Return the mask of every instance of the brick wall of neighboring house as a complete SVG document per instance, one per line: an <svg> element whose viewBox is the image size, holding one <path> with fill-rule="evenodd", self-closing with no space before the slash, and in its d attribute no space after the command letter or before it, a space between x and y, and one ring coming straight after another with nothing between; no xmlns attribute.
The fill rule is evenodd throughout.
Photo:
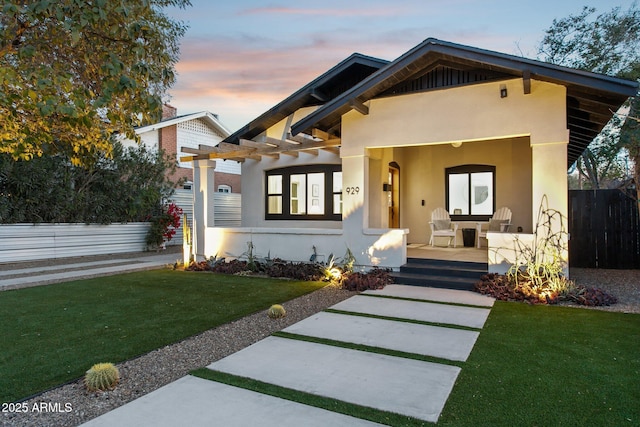
<svg viewBox="0 0 640 427"><path fill-rule="evenodd" d="M176 157L179 156L177 144L177 125L169 126L160 129L159 134L159 148L163 150L168 154ZM177 183L180 179L192 181L193 179L193 170L180 167L177 167L174 174L169 175L170 180Z"/></svg>
<svg viewBox="0 0 640 427"><path fill-rule="evenodd" d="M214 175L216 190L217 192L217 186L222 185L227 185L231 187L231 193L241 193L241 176L237 174L232 174L221 172L215 172Z"/></svg>
<svg viewBox="0 0 640 427"><path fill-rule="evenodd" d="M174 107L168 104L163 104L162 109L162 119L168 119L172 118L177 117L177 108Z"/></svg>
<svg viewBox="0 0 640 427"><path fill-rule="evenodd" d="M183 183L186 181L193 181L193 170L187 168L177 167L175 173L170 176L170 180L176 183Z"/></svg>

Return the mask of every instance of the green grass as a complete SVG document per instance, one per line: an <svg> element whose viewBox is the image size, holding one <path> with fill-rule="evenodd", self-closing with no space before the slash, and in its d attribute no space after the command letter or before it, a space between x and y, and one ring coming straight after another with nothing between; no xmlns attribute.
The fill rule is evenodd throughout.
<svg viewBox="0 0 640 427"><path fill-rule="evenodd" d="M438 422L439 426L640 426L640 315L616 313L565 307L533 306L520 303L496 302L468 360L461 364L462 370ZM198 376L246 388L394 426L429 426L434 424L328 399L217 372L211 373L204 369L192 373ZM293 340L296 335L277 333ZM340 345L326 340L325 344ZM374 347L361 350L375 351Z"/></svg>
<svg viewBox="0 0 640 427"><path fill-rule="evenodd" d="M2 322L0 345L0 402L12 402L80 377L95 363L102 362L118 363L215 327L323 287L325 283L291 281L164 270L155 270L11 291L0 292L0 318Z"/></svg>
<svg viewBox="0 0 640 427"><path fill-rule="evenodd" d="M496 302L470 357L463 368L439 421L438 426L516 425L537 426L640 426L640 315L553 306L532 306L520 303Z"/></svg>

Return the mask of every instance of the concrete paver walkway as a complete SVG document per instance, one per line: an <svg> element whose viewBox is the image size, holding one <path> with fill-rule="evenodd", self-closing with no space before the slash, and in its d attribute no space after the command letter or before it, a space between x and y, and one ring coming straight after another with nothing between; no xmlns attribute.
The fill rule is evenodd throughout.
<svg viewBox="0 0 640 427"><path fill-rule="evenodd" d="M440 302L462 304L485 307L492 307L495 301L492 297L473 292L451 289L434 288L397 284L386 287L380 290L367 290L362 293L366 295L384 296Z"/></svg>
<svg viewBox="0 0 640 427"><path fill-rule="evenodd" d="M427 322L448 324L476 328L482 328L489 314L490 310L486 308L465 307L436 303L413 301L357 295L331 307L337 310L388 317L394 317Z"/></svg>
<svg viewBox="0 0 640 427"><path fill-rule="evenodd" d="M394 321L382 319L358 316L352 316L327 312L321 312L284 329L285 332L358 344L422 355L442 358L454 361L465 361L468 357L480 332L427 325Z"/></svg>
<svg viewBox="0 0 640 427"><path fill-rule="evenodd" d="M461 369L453 363L445 362L466 360L480 332L451 327L408 323L400 319L415 319L446 325L460 325L481 329L488 317L493 300L467 292L389 285L382 291L366 292L367 296L359 295L332 306L345 313L321 312L287 328L284 332L438 357L442 364L294 339L272 336L212 364L207 368L300 391L432 422L437 421ZM375 424L341 415L327 413L320 409L197 378L186 377L89 422L86 426L191 425L249 425L284 426L317 425L337 425L362 426ZM400 320L391 320L360 316L355 313L392 317ZM446 302L457 304L474 304L474 307L446 304Z"/></svg>
<svg viewBox="0 0 640 427"><path fill-rule="evenodd" d="M343 427L372 427L378 424L321 409L231 386L191 376L182 378L132 402L82 425L88 427L141 427L145 426L162 427L173 427L180 426L199 427L222 426L229 427L268 426Z"/></svg>
<svg viewBox="0 0 640 427"><path fill-rule="evenodd" d="M321 396L409 416L432 422L436 422L460 370L458 367L390 356L308 342L275 337L269 337L207 367L211 369L257 380Z"/></svg>

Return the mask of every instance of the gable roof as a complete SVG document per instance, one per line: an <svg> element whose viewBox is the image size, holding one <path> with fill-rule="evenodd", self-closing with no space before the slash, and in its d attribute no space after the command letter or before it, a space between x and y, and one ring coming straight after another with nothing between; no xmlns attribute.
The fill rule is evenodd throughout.
<svg viewBox="0 0 640 427"><path fill-rule="evenodd" d="M388 61L367 56L355 52L350 56L297 91L225 139L224 142L238 143L240 139L252 139L299 109L304 107L321 105L334 98L368 76L389 63Z"/></svg>
<svg viewBox="0 0 640 427"><path fill-rule="evenodd" d="M202 112L193 113L165 119L157 123L136 128L135 131L138 135L148 132L157 130L188 121L198 119L202 119L210 126L218 132L223 138L230 135L230 131L219 121L218 116L207 111L200 111Z"/></svg>
<svg viewBox="0 0 640 427"><path fill-rule="evenodd" d="M533 60L429 38L423 42L334 98L315 111L291 126L291 134L310 133L314 127L326 131L340 126L341 116L357 105L376 97L394 93L394 89L404 82L409 82L442 65L456 69L473 71L482 70L493 75L484 79L502 79L518 77L525 79L525 85L529 78L564 85L567 89L567 125L570 132L568 151L568 167L574 162L609 120L615 111L631 96L635 96L638 90L638 83L608 76L568 68Z"/></svg>

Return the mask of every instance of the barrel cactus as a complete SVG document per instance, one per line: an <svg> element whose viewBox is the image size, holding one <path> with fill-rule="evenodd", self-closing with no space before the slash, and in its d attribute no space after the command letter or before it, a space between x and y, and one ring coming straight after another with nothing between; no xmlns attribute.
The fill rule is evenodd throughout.
<svg viewBox="0 0 640 427"><path fill-rule="evenodd" d="M111 363L99 363L92 366L86 373L84 380L84 384L89 391L96 391L100 390L105 391L114 389L119 381L120 377L118 368Z"/></svg>
<svg viewBox="0 0 640 427"><path fill-rule="evenodd" d="M282 318L286 316L286 312L283 306L278 304L274 304L269 308L268 313L267 312L269 318L275 319Z"/></svg>

